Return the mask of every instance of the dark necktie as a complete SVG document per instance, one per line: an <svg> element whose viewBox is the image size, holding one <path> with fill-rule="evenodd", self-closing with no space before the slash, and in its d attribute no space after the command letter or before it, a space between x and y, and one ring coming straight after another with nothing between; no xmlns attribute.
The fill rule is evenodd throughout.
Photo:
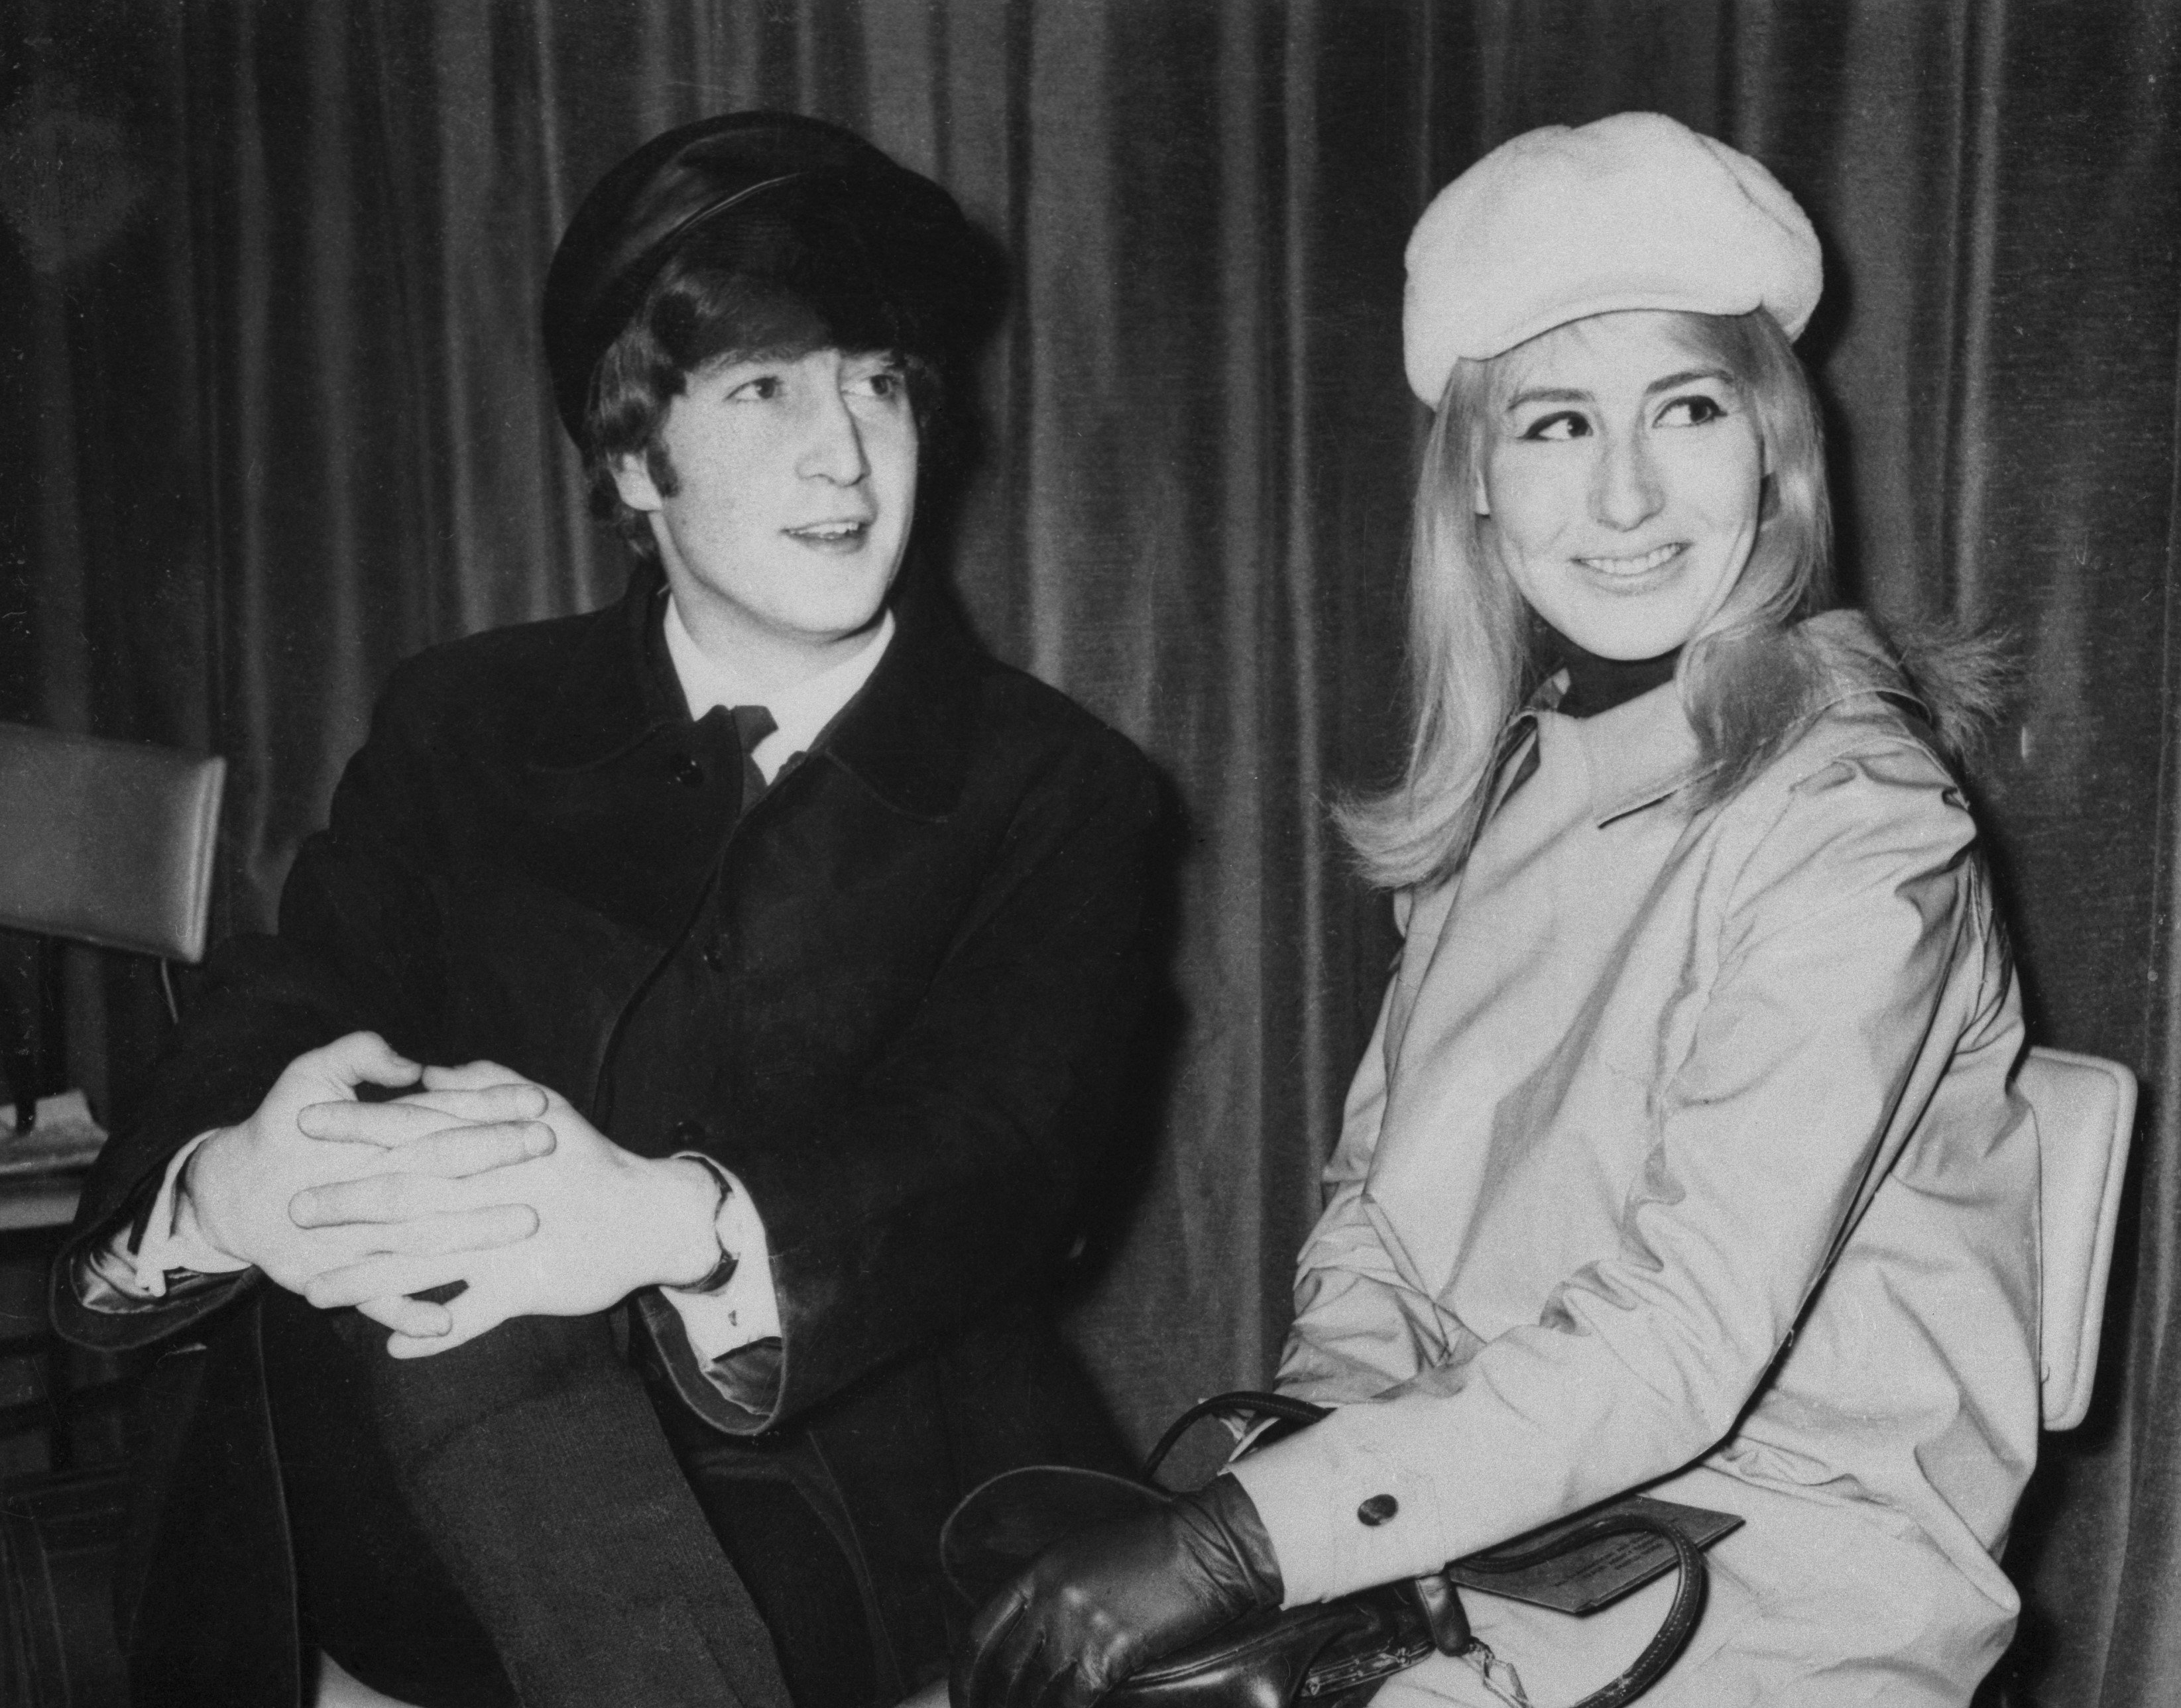
<svg viewBox="0 0 2181 1708"><path fill-rule="evenodd" d="M747 813L766 790L766 779L754 757L755 748L778 727L769 709L759 704L733 707L730 713L743 753L743 786L742 811Z"/></svg>

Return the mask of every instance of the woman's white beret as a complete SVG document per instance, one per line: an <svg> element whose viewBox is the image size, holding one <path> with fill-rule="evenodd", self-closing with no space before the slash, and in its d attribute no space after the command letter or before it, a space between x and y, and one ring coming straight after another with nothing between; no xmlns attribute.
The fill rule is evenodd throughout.
<svg viewBox="0 0 2181 1708"><path fill-rule="evenodd" d="M1631 309L1665 309L1732 316L1763 307L1792 339L1801 333L1821 293L1821 256L1813 228L1793 197L1757 162L1661 114L1628 112L1576 128L1552 125L1515 137L1481 159L1439 192L1418 221L1407 247L1404 328L1405 370L1413 391L1436 409L1456 359L1488 359L1550 328L1589 315Z"/></svg>

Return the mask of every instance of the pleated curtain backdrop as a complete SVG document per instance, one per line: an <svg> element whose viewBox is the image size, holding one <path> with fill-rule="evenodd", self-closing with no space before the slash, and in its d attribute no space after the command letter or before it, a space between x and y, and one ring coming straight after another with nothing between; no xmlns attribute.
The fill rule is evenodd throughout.
<svg viewBox="0 0 2181 1708"><path fill-rule="evenodd" d="M15 1L0 36L0 715L218 750L233 762L220 906L230 928L262 924L391 664L436 640L606 601L623 570L592 524L542 376L535 303L555 234L593 179L656 129L723 109L765 104L839 119L948 185L1014 257L1015 306L986 365L988 453L959 523L954 583L985 639L1133 736L1172 785L1168 995L1113 1192L1120 1213L1085 1285L1074 1328L1117 1412L1139 1437L1190 1397L1267 1376L1287 1320L1289 1270L1394 945L1385 907L1347 874L1322 810L1334 791L1392 772L1406 499L1424 417L1400 377L1400 248L1435 188L1509 135L1627 108L1661 109L1763 157L1812 212L1827 247L1829 295L1804 345L1826 391L1850 582L1881 614L1952 614L2008 628L2026 665L2018 708L1973 774L2024 966L2036 1038L2129 1061L2150 1090L2096 1412L2075 1435L2051 1439L2008 1557L2029 1604L2008 1679L2021 1702L2164 1704L2181 1680L2181 1120L2175 1110L2176 438L2181 19L2166 0L1891 0L1765 5L1714 0L669 0ZM83 961L72 970L72 1043L82 1076L122 1099L153 1033L141 972Z"/></svg>

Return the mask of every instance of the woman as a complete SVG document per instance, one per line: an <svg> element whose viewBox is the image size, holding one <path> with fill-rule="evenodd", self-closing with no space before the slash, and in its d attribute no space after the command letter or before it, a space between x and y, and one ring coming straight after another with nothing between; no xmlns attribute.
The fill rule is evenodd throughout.
<svg viewBox="0 0 2181 1708"><path fill-rule="evenodd" d="M1711 1600L1689 1650L1652 1697L1658 1704L1963 1703L2006 1644L2018 1603L1995 1557L2037 1444L2035 1138L2007 1083L2023 1039L2018 1004L1970 818L1942 755L1979 697L1974 654L1934 648L1912 677L1861 617L1825 611L1829 529L1816 412L1791 344L1818 298L1819 253L1802 212L1760 166L1656 114L1518 137L1443 191L1412 238L1405 339L1411 384L1438 411L1418 489L1411 596L1416 724L1406 782L1344 815L1367 872L1394 892L1406 947L1350 1099L1323 1216L1303 1252L1281 1388L1339 1408L1324 1423L1242 1459L1169 1515L1069 1538L980 1613L956 1672L958 1708L1090 1701L1114 1678L1254 1606L1304 1603L1415 1573L1637 1487L1745 1521L1711 1551ZM1379 1702L1566 1703L1615 1677L1658 1623L1668 1584L1581 1621L1479 1594L1465 1597L1490 1656L1433 1657L1386 1686Z"/></svg>

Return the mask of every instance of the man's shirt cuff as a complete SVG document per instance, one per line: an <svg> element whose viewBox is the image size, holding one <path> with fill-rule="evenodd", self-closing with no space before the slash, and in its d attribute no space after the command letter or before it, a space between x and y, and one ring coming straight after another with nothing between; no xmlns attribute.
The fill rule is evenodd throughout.
<svg viewBox="0 0 2181 1708"><path fill-rule="evenodd" d="M737 1177L702 1153L687 1152L676 1154L704 1164L719 1177L724 1190L715 1226L722 1253L737 1260L732 1278L715 1292L693 1292L667 1287L659 1292L680 1317L700 1367L759 1341L780 1336L779 1304L770 1271L769 1247L763 1222Z"/></svg>
<svg viewBox="0 0 2181 1708"><path fill-rule="evenodd" d="M171 1292L193 1283L231 1275L251 1266L213 1248L200 1233L180 1178L190 1160L217 1129L196 1135L170 1159L145 1222L143 1234L131 1250L131 1228L126 1225L79 1257L74 1282L79 1300L89 1309L122 1314L168 1297Z"/></svg>

